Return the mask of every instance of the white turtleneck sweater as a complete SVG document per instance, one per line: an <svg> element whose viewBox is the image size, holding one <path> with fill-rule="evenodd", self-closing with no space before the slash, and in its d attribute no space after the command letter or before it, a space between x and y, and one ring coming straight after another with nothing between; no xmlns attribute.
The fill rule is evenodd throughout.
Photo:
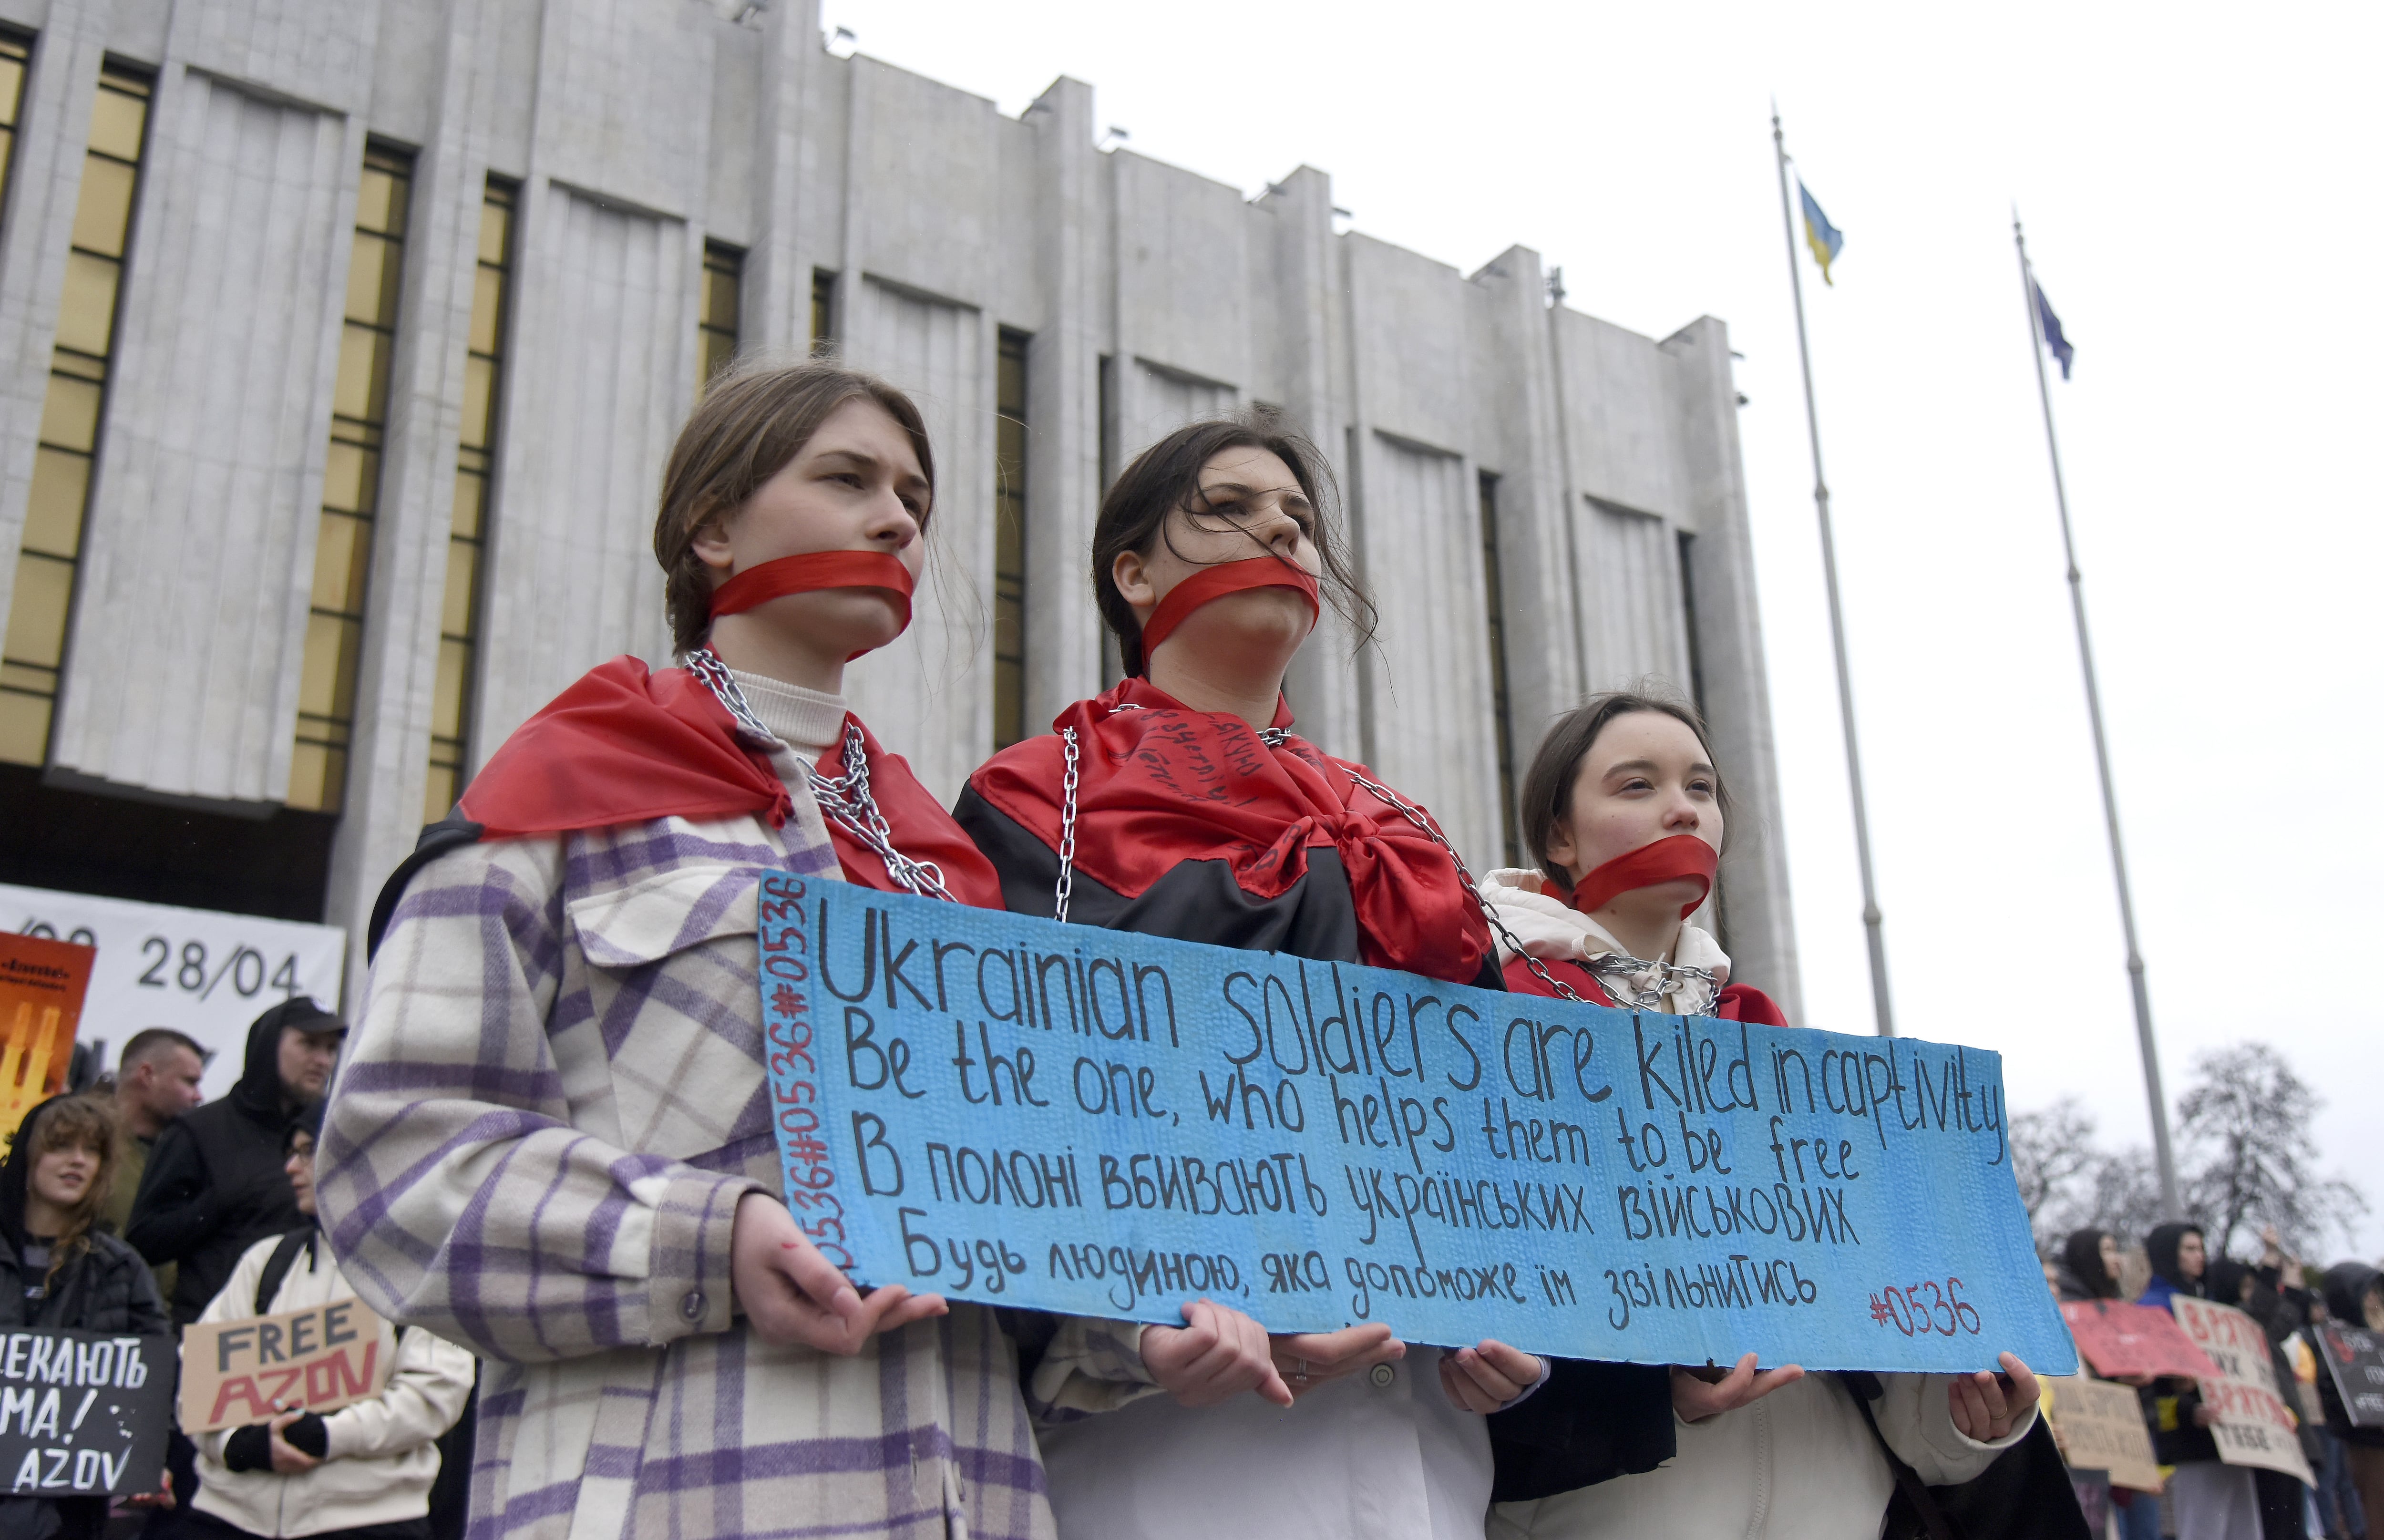
<svg viewBox="0 0 2384 1540"><path fill-rule="evenodd" d="M823 753L838 741L849 708L841 695L820 691L756 674L734 669L729 670L757 718L801 758L806 765L815 765Z"/></svg>
<svg viewBox="0 0 2384 1540"><path fill-rule="evenodd" d="M1591 961L1602 956L1629 956L1620 944L1592 917L1539 888L1543 874L1526 869L1501 868L1491 871L1479 884L1479 892L1530 955L1545 960ZM1709 933L1684 923L1669 960L1675 967L1705 969L1713 975L1711 987L1697 979L1682 979L1664 996L1661 1011L1673 1014L1707 1014L1720 988L1730 980L1731 961ZM1652 969L1630 979L1639 988L1652 987L1657 982ZM1515 955L1501 938L1498 943L1502 966Z"/></svg>

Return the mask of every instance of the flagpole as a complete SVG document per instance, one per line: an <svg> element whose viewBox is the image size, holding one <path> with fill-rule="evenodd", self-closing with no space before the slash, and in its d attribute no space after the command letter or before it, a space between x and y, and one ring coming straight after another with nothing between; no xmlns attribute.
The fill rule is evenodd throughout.
<svg viewBox="0 0 2384 1540"><path fill-rule="evenodd" d="M1823 472L1793 218L1790 214L1784 140L1775 103L1772 118L1787 254L1794 301L1801 366L1815 479L1814 495L1819 530L1863 900L1877 1035L1894 1037L1880 908L1877 902L1834 550L1829 495Z"/></svg>
<svg viewBox="0 0 2384 1540"><path fill-rule="evenodd" d="M2148 1099L2164 1214L2172 1221L2184 1219L2147 989L2144 964L2140 952L2082 592L2082 578L2076 556L2043 354L2044 339L2036 292L2020 222L2015 208L2013 220L2034 365L2055 491L2073 615L2119 907L2141 1057Z"/></svg>

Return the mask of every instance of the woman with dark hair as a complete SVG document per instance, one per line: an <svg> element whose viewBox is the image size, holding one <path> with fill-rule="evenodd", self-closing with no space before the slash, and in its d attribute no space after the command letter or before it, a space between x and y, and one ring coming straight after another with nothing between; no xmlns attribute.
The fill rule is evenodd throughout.
<svg viewBox="0 0 2384 1540"><path fill-rule="evenodd" d="M2204 1403L2196 1381L2167 1376L2141 1391L2157 1462L2175 1469L2167 1485L2180 1540L2259 1540L2261 1530L2256 1486L2248 1469L2222 1463L2210 1427L2217 1422L2216 1410ZM2200 1225L2171 1222L2156 1226L2144 1240L2153 1276L2137 1302L2167 1310L2176 1297L2206 1298L2205 1278L2209 1262Z"/></svg>
<svg viewBox="0 0 2384 1540"><path fill-rule="evenodd" d="M1091 581L1126 670L1120 685L1061 712L1053 732L1003 750L973 776L954 812L992 862L1012 911L1188 940L1397 968L1456 983L1498 986L1489 931L1432 816L1357 764L1330 756L1295 734L1282 680L1328 598L1362 636L1372 610L1340 553L1328 471L1314 446L1264 416L1180 428L1138 456L1105 498L1094 532ZM1183 1327L1087 1321L1062 1322L1035 1369L1028 1399L1041 1420L1054 1509L1063 1532L1105 1537L1243 1536L1478 1540L1493 1479L1483 1415L1530 1394L1546 1374L1541 1360L1495 1341L1450 1353L1396 1343L1383 1325L1272 1338L1245 1314L1203 1299L1185 1305Z"/></svg>
<svg viewBox="0 0 2384 1540"><path fill-rule="evenodd" d="M1520 789L1525 845L1540 859L1538 870L1498 869L1484 878L1480 890L1526 951L1504 960L1507 987L1520 992L1781 1025L1788 1025L1774 1001L1749 985L1730 983L1730 962L1709 933L1686 922L1712 892L1732 804L1696 713L1677 701L1644 690L1604 692L1558 720L1537 751Z"/></svg>
<svg viewBox="0 0 2384 1540"><path fill-rule="evenodd" d="M1497 1506L1488 1528L1496 1540L1698 1540L1721 1534L1874 1540L1895 1505L1915 1502L1899 1485L1899 1463L1929 1488L1959 1488L1986 1475L2006 1451L2032 1441L1958 1517L1969 1534L2085 1535L2065 1470L2036 1419L2037 1381L2016 1354L2000 1355L2001 1374L1808 1374L1793 1363L1757 1373L1757 1354L1745 1353L1732 1369L1672 1367L1668 1376L1677 1449L1660 1470L1636 1466L1616 1479L1523 1495ZM1731 962L1711 936L1687 920L1710 896L1727 831L1728 794L1701 722L1688 706L1646 690L1601 694L1557 722L1535 754L1521 790L1525 839L1540 868L1492 872L1480 890L1524 951L1505 964L1510 989L1600 1004L1787 1025L1778 1007L1758 990L1731 981ZM1536 1398L1506 1416L1526 1427L1545 1416ZM1931 1497L1951 1513L1964 1498Z"/></svg>
<svg viewBox="0 0 2384 1540"><path fill-rule="evenodd" d="M2057 1265L2056 1290L2063 1302L2121 1298L2121 1290L2117 1275L2122 1261L2116 1237L2108 1231L2092 1226L2072 1232L2065 1241Z"/></svg>
<svg viewBox="0 0 2384 1540"><path fill-rule="evenodd" d="M788 1190L772 1125L756 960L760 879L776 872L989 905L1000 900L993 872L899 757L880 749L841 697L845 664L903 631L935 503L934 463L917 406L884 380L820 361L715 380L683 428L666 470L653 537L680 668L616 658L582 678L500 747L382 897L370 987L325 1125L318 1202L341 1272L382 1315L471 1348L489 1364L476 1434L470 1525L481 1540L598 1526L618 1536L706 1540L797 1523L825 1534L1043 1538L1053 1533L1011 1340L992 1310L884 1286L863 1297L817 1245L841 1236L833 1196Z"/></svg>
<svg viewBox="0 0 2384 1540"><path fill-rule="evenodd" d="M51 1099L33 1109L19 1125L0 1172L0 1328L51 1328L121 1335L167 1335L173 1328L146 1264L130 1246L95 1226L115 1174L121 1135L111 1108L101 1098L68 1095ZM0 1497L0 1540L94 1540L107 1527L107 1498Z"/></svg>

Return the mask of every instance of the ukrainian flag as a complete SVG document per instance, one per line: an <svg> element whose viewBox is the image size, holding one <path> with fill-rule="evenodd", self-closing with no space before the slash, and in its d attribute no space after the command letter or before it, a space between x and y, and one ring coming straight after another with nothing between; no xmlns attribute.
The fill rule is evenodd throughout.
<svg viewBox="0 0 2384 1540"><path fill-rule="evenodd" d="M1798 183L1808 244L1823 274L1825 284L1834 285L1830 274L1831 264L1842 249L1844 239L1842 232L1831 224L1799 177Z"/></svg>

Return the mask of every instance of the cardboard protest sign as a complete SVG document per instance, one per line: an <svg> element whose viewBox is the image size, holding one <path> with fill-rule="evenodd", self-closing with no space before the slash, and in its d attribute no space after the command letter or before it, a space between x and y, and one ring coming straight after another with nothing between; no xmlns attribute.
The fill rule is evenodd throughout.
<svg viewBox="0 0 2384 1540"><path fill-rule="evenodd" d="M2329 1373L2349 1419L2354 1427L2384 1427L2384 1338L2364 1328L2337 1322L2323 1322L2311 1330L2317 1342L2324 1372Z"/></svg>
<svg viewBox="0 0 2384 1540"><path fill-rule="evenodd" d="M184 1432L192 1434L265 1422L281 1410L300 1409L324 1413L379 1394L393 1370L394 1346L384 1338L383 1321L358 1299L351 1298L297 1311L193 1324L183 1333L180 1421Z"/></svg>
<svg viewBox="0 0 2384 1540"><path fill-rule="evenodd" d="M2074 1470L2105 1472L2113 1484L2137 1491L2159 1492L2162 1479L2136 1392L2130 1387L2080 1375L2043 1380L2044 1410L2067 1463Z"/></svg>
<svg viewBox="0 0 2384 1540"><path fill-rule="evenodd" d="M2296 1434L2294 1416L2279 1396L2266 1336L2258 1324L2239 1309L2181 1295L2172 1297L2172 1310L2189 1337L2208 1355L2219 1373L2199 1380L2204 1404L2216 1411L2219 1421L2209 1429L2225 1463L2281 1471L2309 1484L2316 1484Z"/></svg>
<svg viewBox="0 0 2384 1540"><path fill-rule="evenodd" d="M1819 1368L1976 1371L2011 1349L2043 1372L2069 1372L2077 1360L2035 1260L2007 1156L1999 1058L1975 1049L1618 1011L1459 987L1384 970L1140 937L772 874L761 892L760 978L776 1130L797 1221L855 1281L1074 1314L1170 1323L1201 1295L1234 1304L1279 1332L1384 1321L1411 1342L1467 1345L1486 1336L1567 1357L1657 1362L1729 1361L1744 1352Z"/></svg>
<svg viewBox="0 0 2384 1540"><path fill-rule="evenodd" d="M159 1025L185 1032L211 1053L202 1087L210 1100L229 1092L242 1071L248 1025L265 1010L296 994L306 994L336 1011L341 997L346 932L336 926L136 901L0 883L0 931L79 943L98 949L84 1009L93 1026L82 1038L113 1035L117 1050L135 1030Z"/></svg>
<svg viewBox="0 0 2384 1540"><path fill-rule="evenodd" d="M2109 1378L2142 1376L2214 1377L2218 1372L2206 1355L2186 1335L2174 1315L2159 1309L2108 1300L2069 1301L2059 1307L2079 1349L2098 1373Z"/></svg>
<svg viewBox="0 0 2384 1540"><path fill-rule="evenodd" d="M95 954L93 947L31 936L0 932L0 1136L11 1135L29 1111L64 1089L73 1045Z"/></svg>
<svg viewBox="0 0 2384 1540"><path fill-rule="evenodd" d="M0 1496L56 1497L134 1495L159 1489L170 1426L175 1346L168 1336L113 1336L74 1331L25 1329L0 1333L0 1476L7 1479Z"/></svg>

